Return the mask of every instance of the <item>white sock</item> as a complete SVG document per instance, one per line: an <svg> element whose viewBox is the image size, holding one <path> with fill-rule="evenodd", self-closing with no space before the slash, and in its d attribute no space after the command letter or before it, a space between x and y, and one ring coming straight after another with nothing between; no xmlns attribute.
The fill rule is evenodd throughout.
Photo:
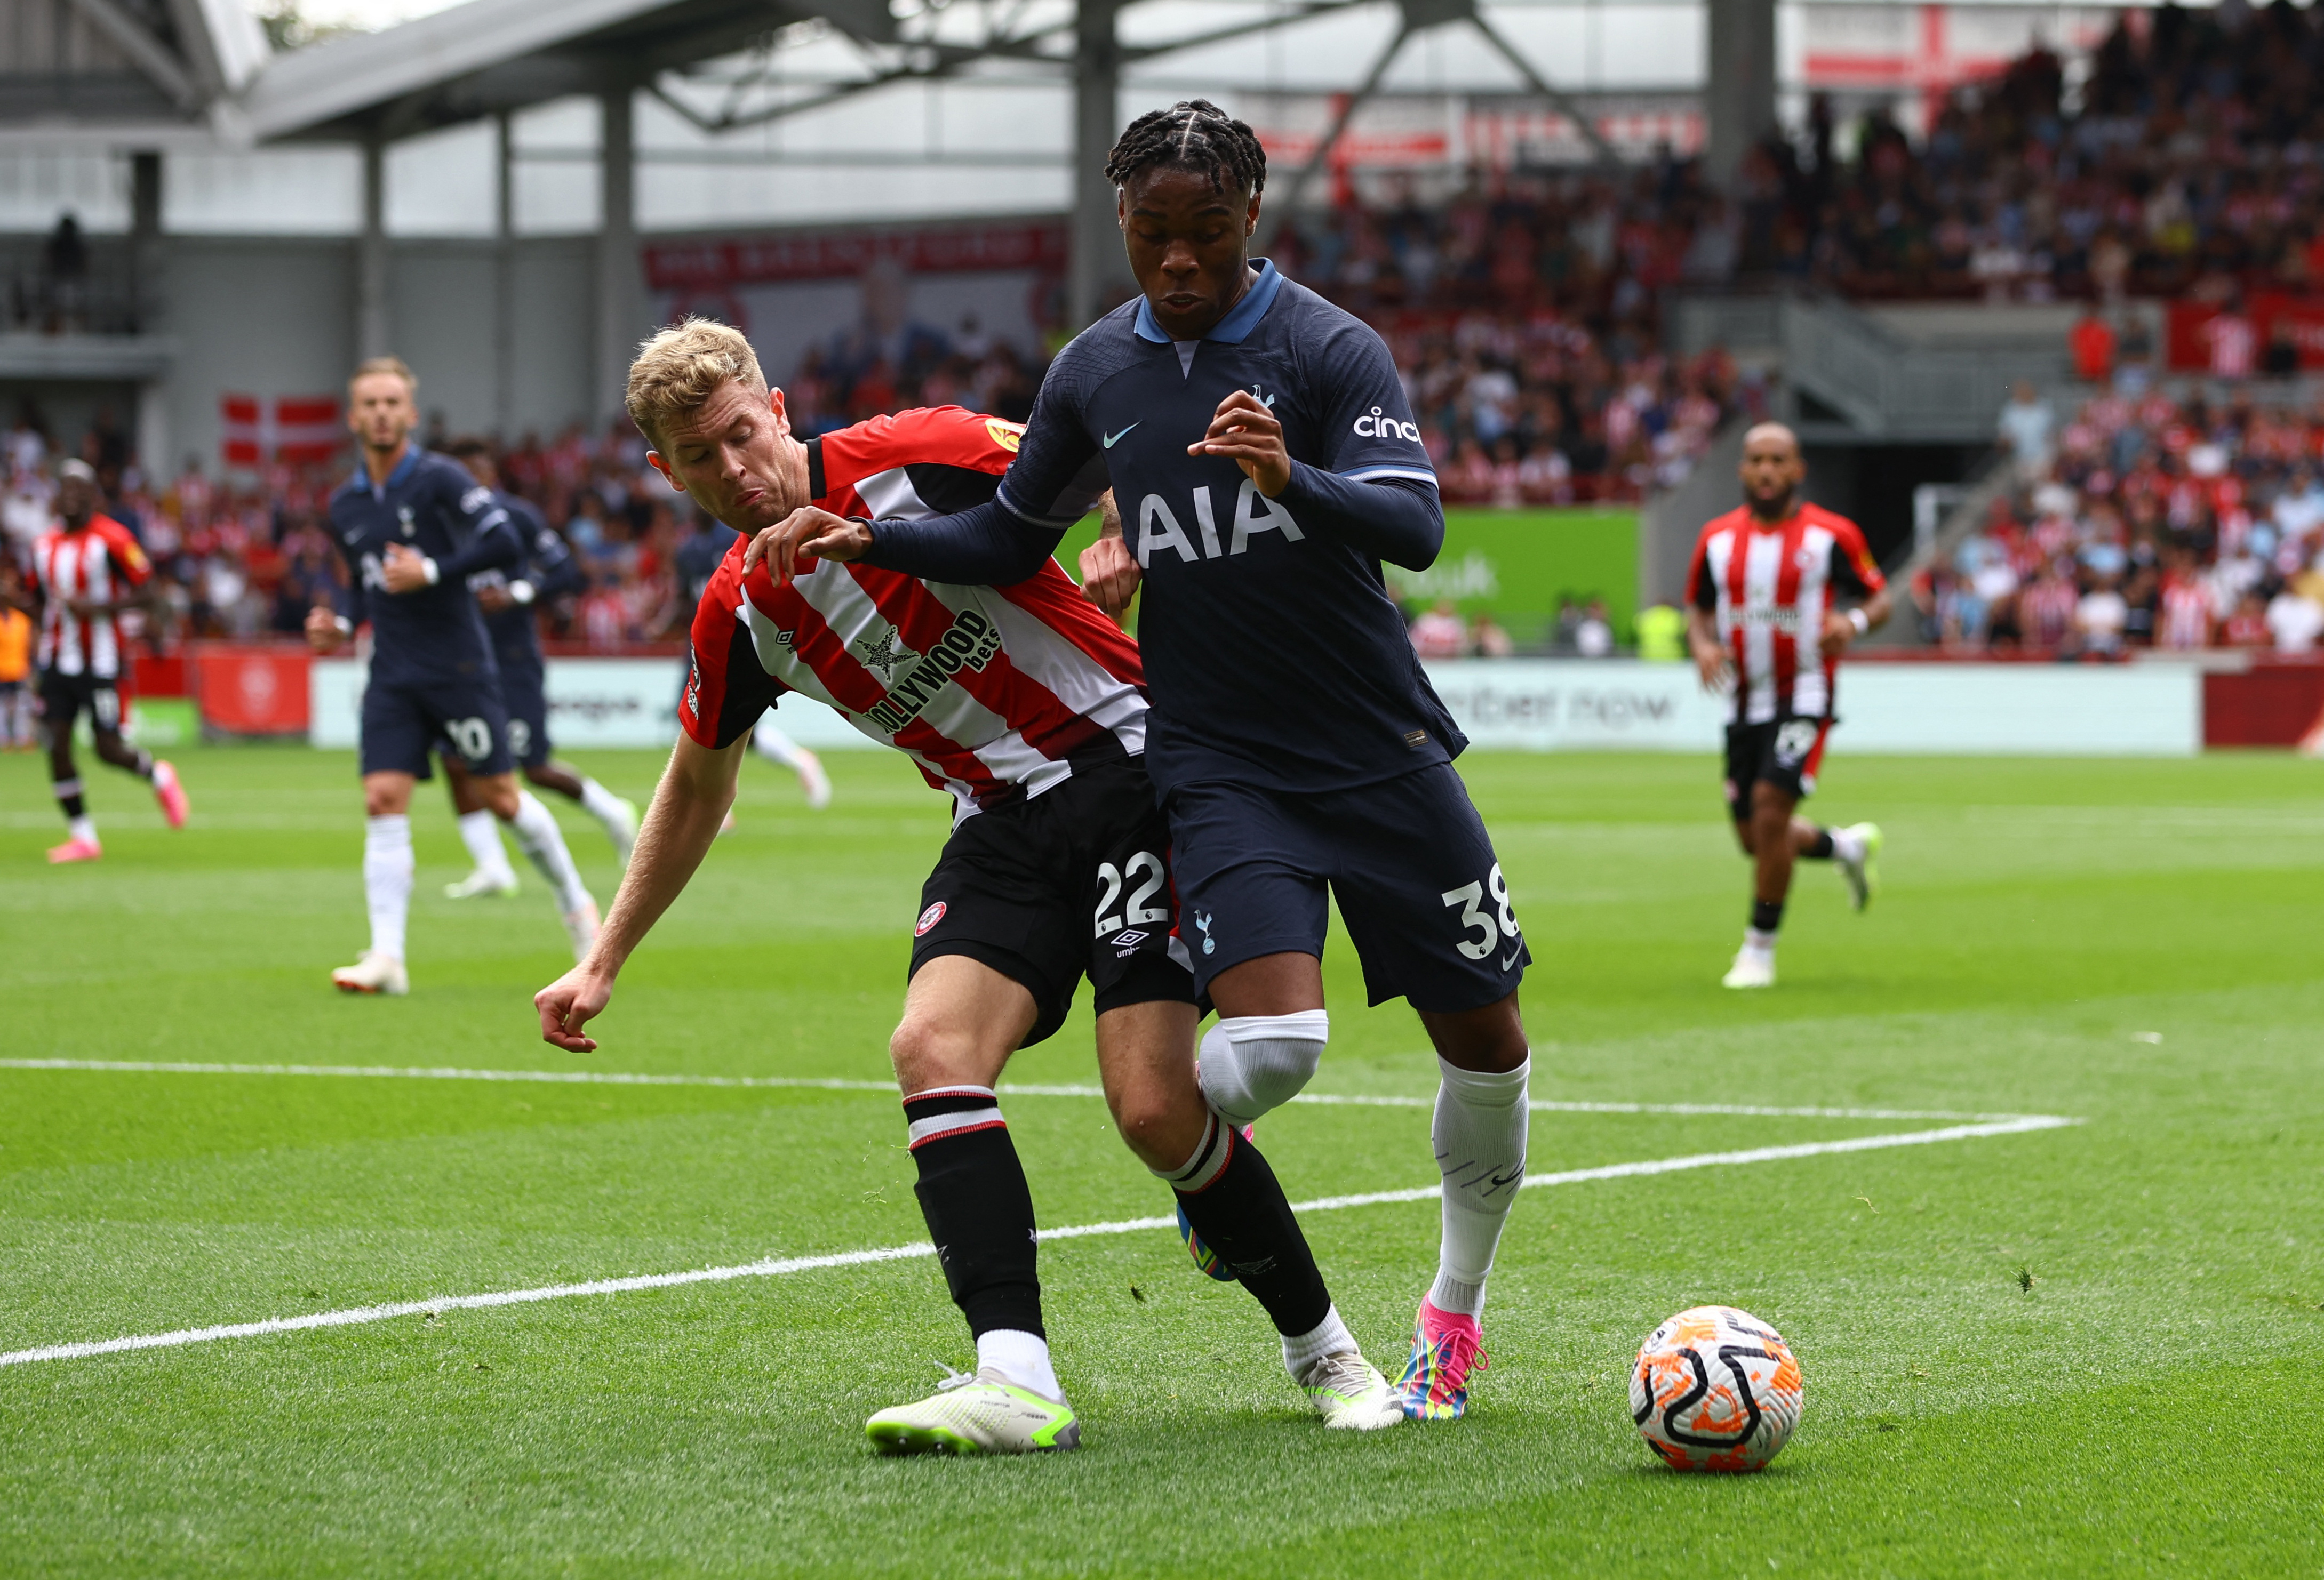
<svg viewBox="0 0 2324 1580"><path fill-rule="evenodd" d="M1865 841L1853 829L1831 828L1827 831L1831 838L1834 856L1840 860L1851 863L1860 861L1865 854Z"/></svg>
<svg viewBox="0 0 2324 1580"><path fill-rule="evenodd" d="M581 776L581 804L587 813L607 827L609 831L623 823L627 814L621 800L614 796L595 779L586 776Z"/></svg>
<svg viewBox="0 0 2324 1580"><path fill-rule="evenodd" d="M763 718L754 728L752 738L753 749L760 755L781 766L796 769L799 761L799 748L781 730Z"/></svg>
<svg viewBox="0 0 2324 1580"><path fill-rule="evenodd" d="M68 817L68 830L69 838L94 845L100 844L92 817L85 815Z"/></svg>
<svg viewBox="0 0 2324 1580"><path fill-rule="evenodd" d="M512 884L516 878L501 841L498 821L488 809L457 816L456 823L461 839L470 854L477 870L506 884Z"/></svg>
<svg viewBox="0 0 2324 1580"><path fill-rule="evenodd" d="M1178 1192L1194 1195L1208 1188L1222 1171L1231 1155L1231 1134L1214 1109L1207 1118L1204 1132L1185 1162L1172 1169L1149 1171Z"/></svg>
<svg viewBox="0 0 2324 1580"><path fill-rule="evenodd" d="M1314 1074L1329 1039L1328 1013L1322 1009L1281 1015L1222 1018L1202 1040L1198 1073L1204 1094L1221 1116L1240 1129L1298 1095Z"/></svg>
<svg viewBox="0 0 2324 1580"><path fill-rule="evenodd" d="M1530 1058L1512 1071L1494 1073L1462 1070L1440 1058L1441 1083L1431 1134L1444 1183L1440 1268L1428 1299L1441 1310L1475 1317L1481 1313L1486 1279L1507 1217L1524 1178L1529 1115L1527 1101Z"/></svg>
<svg viewBox="0 0 2324 1580"><path fill-rule="evenodd" d="M1055 1373L1046 1338L1023 1330L996 1329L981 1334L976 1340L979 1369L991 1368L1013 1383L1062 1403L1065 1396Z"/></svg>
<svg viewBox="0 0 2324 1580"><path fill-rule="evenodd" d="M528 789L518 792L518 813L509 825L521 849L552 886L560 912L568 914L582 908L591 901L553 815Z"/></svg>
<svg viewBox="0 0 2324 1580"><path fill-rule="evenodd" d="M1308 1333L1280 1337L1285 1367L1295 1382L1301 1382L1315 1361L1331 1354L1358 1352L1357 1345L1333 1304L1328 1309L1322 1322Z"/></svg>
<svg viewBox="0 0 2324 1580"><path fill-rule="evenodd" d="M1747 926L1747 931L1744 950L1757 954L1772 955L1775 951L1778 935L1776 932Z"/></svg>
<svg viewBox="0 0 2324 1580"><path fill-rule="evenodd" d="M363 867L371 931L370 952L401 961L405 957L406 927L414 867L409 815L395 814L367 818Z"/></svg>

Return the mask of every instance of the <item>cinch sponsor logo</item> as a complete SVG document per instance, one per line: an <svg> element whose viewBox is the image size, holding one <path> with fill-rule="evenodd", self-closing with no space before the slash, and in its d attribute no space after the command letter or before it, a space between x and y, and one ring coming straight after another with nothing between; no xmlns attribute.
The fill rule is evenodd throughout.
<svg viewBox="0 0 2324 1580"><path fill-rule="evenodd" d="M1188 563L1244 554L1253 536L1278 529L1288 542L1303 542L1305 535L1286 508L1259 491L1255 483L1247 478L1242 481L1223 551L1212 493L1207 484L1192 491L1192 515L1200 547L1187 534L1169 505L1159 494L1145 494L1137 507L1138 537L1137 556L1142 569L1149 567L1155 555L1168 549Z"/></svg>
<svg viewBox="0 0 2324 1580"><path fill-rule="evenodd" d="M1368 415L1360 416L1354 420L1352 430L1358 436L1392 438L1399 437L1417 445L1422 439L1416 425L1384 416L1381 408L1374 407Z"/></svg>
<svg viewBox="0 0 2324 1580"><path fill-rule="evenodd" d="M945 634L863 717L892 737L918 716L962 667L981 672L1001 648L1000 629L973 608L960 612Z"/></svg>

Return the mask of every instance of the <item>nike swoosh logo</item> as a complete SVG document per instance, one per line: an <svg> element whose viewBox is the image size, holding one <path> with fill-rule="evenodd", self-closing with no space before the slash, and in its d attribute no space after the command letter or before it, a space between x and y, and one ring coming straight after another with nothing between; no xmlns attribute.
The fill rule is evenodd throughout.
<svg viewBox="0 0 2324 1580"><path fill-rule="evenodd" d="M1505 972L1512 969L1522 952L1522 945L1518 951L1513 951L1509 957L1500 962L1500 969Z"/></svg>
<svg viewBox="0 0 2324 1580"><path fill-rule="evenodd" d="M1130 432L1141 424L1134 423L1119 432L1103 437L1102 444L1104 448L1110 449Z"/></svg>

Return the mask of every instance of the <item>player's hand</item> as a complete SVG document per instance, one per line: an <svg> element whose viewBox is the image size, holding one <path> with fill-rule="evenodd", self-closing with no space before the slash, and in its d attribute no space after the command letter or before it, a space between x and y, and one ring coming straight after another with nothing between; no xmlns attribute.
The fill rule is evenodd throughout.
<svg viewBox="0 0 2324 1580"><path fill-rule="evenodd" d="M613 982L585 962L576 966L535 996L534 1003L540 1016L543 1040L568 1052L595 1052L599 1044L581 1033L585 1024L604 1011L610 998Z"/></svg>
<svg viewBox="0 0 2324 1580"><path fill-rule="evenodd" d="M97 619L109 612L108 606L90 600L74 598L66 600L66 607L72 619L86 621Z"/></svg>
<svg viewBox="0 0 2324 1580"><path fill-rule="evenodd" d="M1734 668L1731 656L1723 644L1714 641L1695 640L1691 643L1692 654L1704 690L1722 694L1732 685Z"/></svg>
<svg viewBox="0 0 2324 1580"><path fill-rule="evenodd" d="M1118 623L1122 620L1140 583L1143 573L1120 537L1102 537L1080 553L1079 563L1084 595Z"/></svg>
<svg viewBox="0 0 2324 1580"><path fill-rule="evenodd" d="M488 584L475 590L474 596L480 610L486 614L494 614L512 606L515 601L504 586Z"/></svg>
<svg viewBox="0 0 2324 1580"><path fill-rule="evenodd" d="M1291 476L1291 461L1285 445L1281 424L1269 409L1248 390L1236 390L1221 401L1203 440L1188 446L1189 456L1221 455L1231 458L1266 497L1274 498L1286 489Z"/></svg>
<svg viewBox="0 0 2324 1580"><path fill-rule="evenodd" d="M305 621L304 633L310 648L319 654L327 654L337 650L344 639L336 612L327 606L318 605L310 609Z"/></svg>
<svg viewBox="0 0 2324 1580"><path fill-rule="evenodd" d="M870 525L807 505L755 536L744 552L743 569L746 575L764 561L778 585L785 584L799 574L800 562L808 558L855 562L869 553L872 539Z"/></svg>
<svg viewBox="0 0 2324 1580"><path fill-rule="evenodd" d="M1829 611L1824 614L1819 645L1821 653L1828 657L1839 657L1858 634L1856 625L1845 612Z"/></svg>
<svg viewBox="0 0 2324 1580"><path fill-rule="evenodd" d="M388 546L383 559L382 579L387 592L399 594L413 592L429 585L426 569L427 559L419 550L408 544L395 543Z"/></svg>

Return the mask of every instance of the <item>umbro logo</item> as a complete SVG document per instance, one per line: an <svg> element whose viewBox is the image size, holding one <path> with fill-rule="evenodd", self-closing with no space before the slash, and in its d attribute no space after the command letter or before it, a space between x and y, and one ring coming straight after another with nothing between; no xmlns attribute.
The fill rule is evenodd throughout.
<svg viewBox="0 0 2324 1580"><path fill-rule="evenodd" d="M1141 423L1134 422L1118 432L1102 437L1102 446L1109 450Z"/></svg>
<svg viewBox="0 0 2324 1580"><path fill-rule="evenodd" d="M1146 941L1150 935L1142 930L1130 929L1118 934L1111 941L1117 950L1118 958L1127 958L1135 951L1137 946Z"/></svg>

